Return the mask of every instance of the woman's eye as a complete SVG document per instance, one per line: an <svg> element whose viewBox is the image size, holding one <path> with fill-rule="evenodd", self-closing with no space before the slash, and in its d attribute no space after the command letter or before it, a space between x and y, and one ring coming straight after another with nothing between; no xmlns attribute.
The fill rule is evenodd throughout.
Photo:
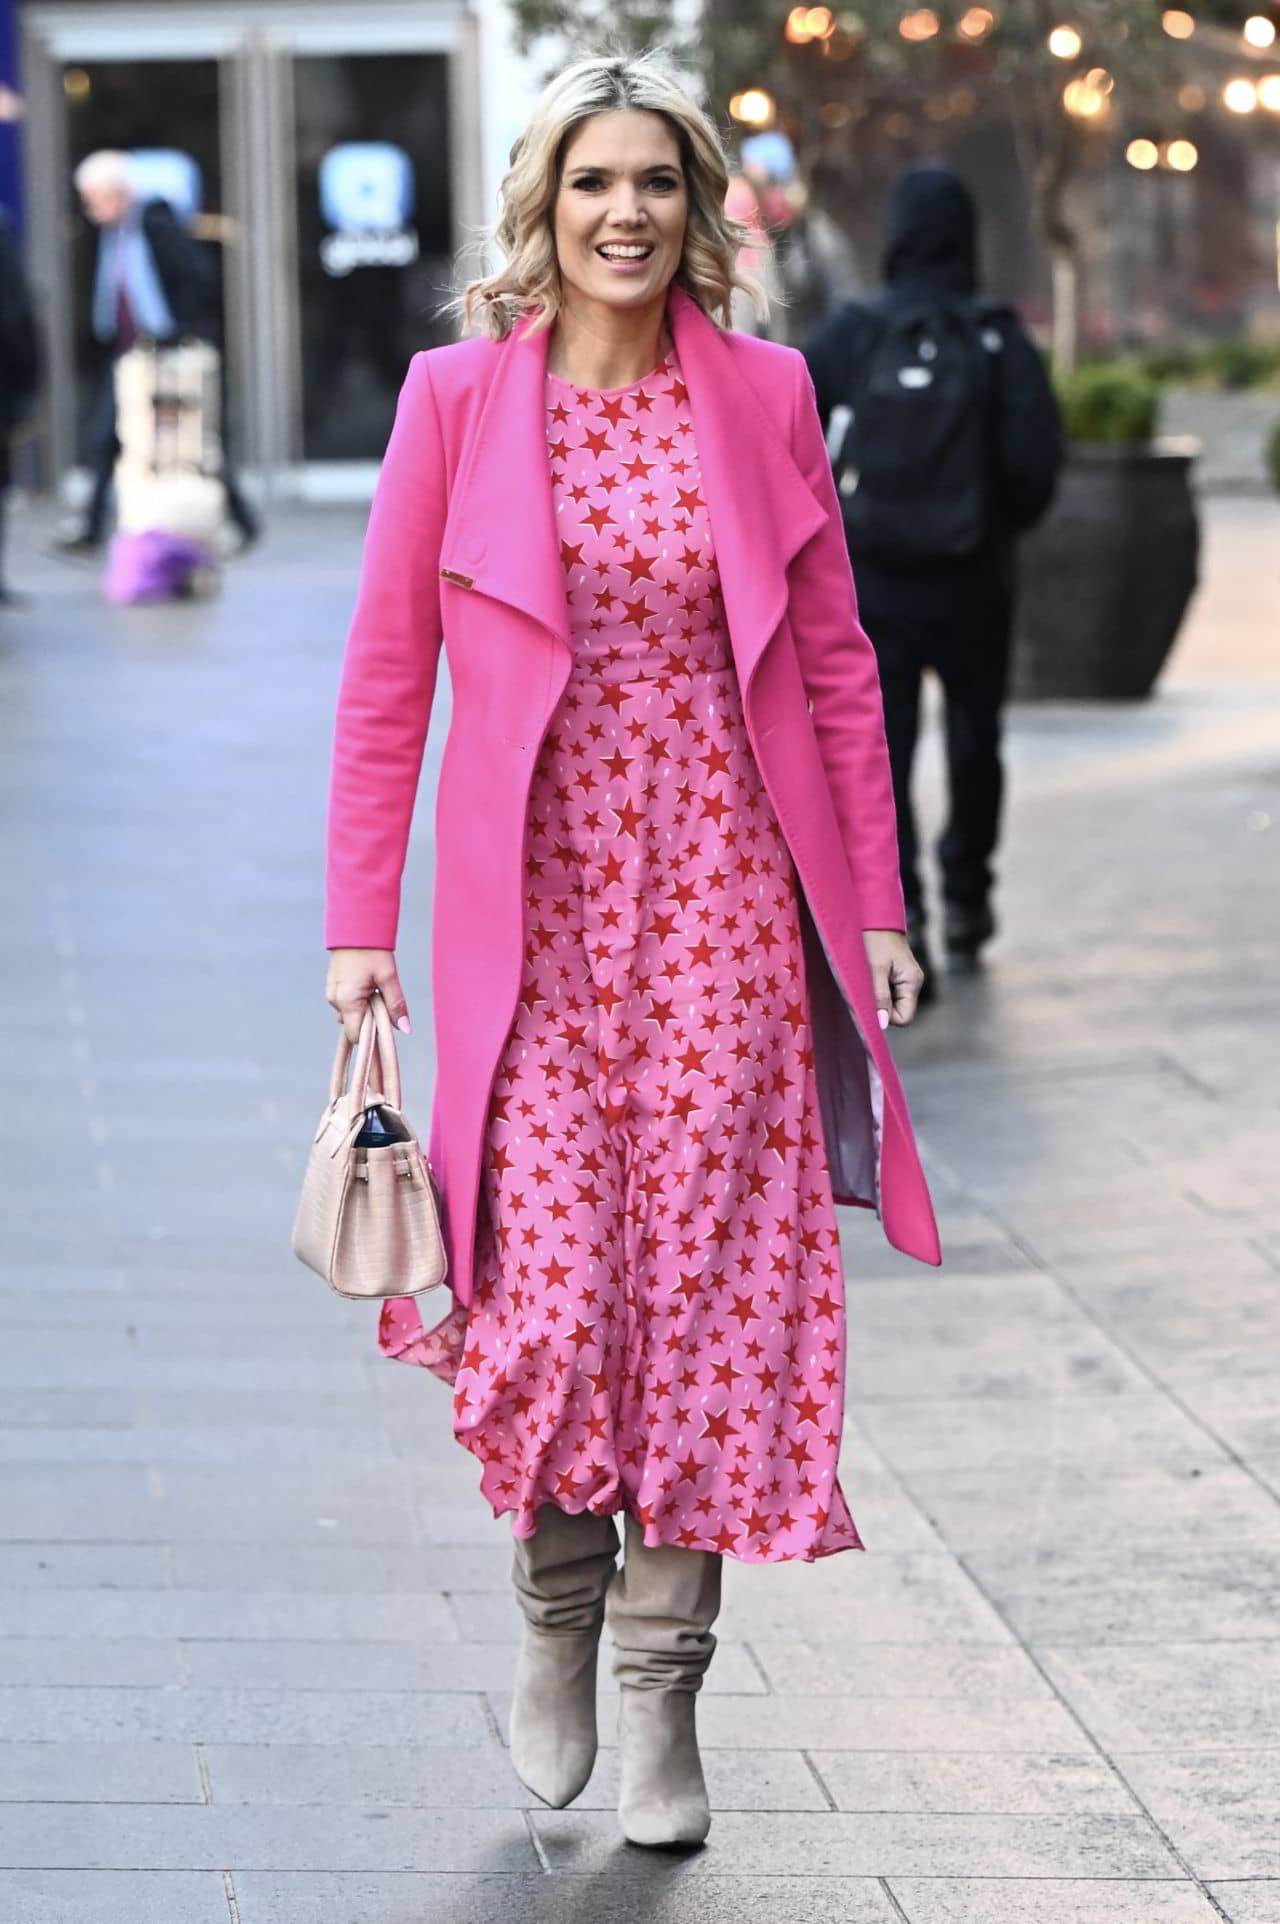
<svg viewBox="0 0 1280 1924"><path fill-rule="evenodd" d="M677 190L679 183L675 176L667 175L654 178L650 183L651 188L663 192Z"/></svg>
<svg viewBox="0 0 1280 1924"><path fill-rule="evenodd" d="M599 176L579 176L574 183L576 188L587 191L597 191L603 183Z"/></svg>

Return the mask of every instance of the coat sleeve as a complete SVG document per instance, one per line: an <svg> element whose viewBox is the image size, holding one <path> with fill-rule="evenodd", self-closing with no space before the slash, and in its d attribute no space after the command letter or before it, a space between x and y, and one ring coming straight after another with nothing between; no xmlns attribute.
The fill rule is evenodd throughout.
<svg viewBox="0 0 1280 1924"><path fill-rule="evenodd" d="M860 900L864 928L906 929L899 869L895 810L876 657L860 621L840 509L811 381L802 355L795 353L793 453L810 489L827 512L826 524L791 563L791 625L819 747Z"/></svg>
<svg viewBox="0 0 1280 1924"><path fill-rule="evenodd" d="M438 570L447 499L446 461L426 352L415 356L404 384L371 509L356 602L341 677L333 749L327 829L325 945L393 949L397 936L402 873L436 683L441 641Z"/></svg>

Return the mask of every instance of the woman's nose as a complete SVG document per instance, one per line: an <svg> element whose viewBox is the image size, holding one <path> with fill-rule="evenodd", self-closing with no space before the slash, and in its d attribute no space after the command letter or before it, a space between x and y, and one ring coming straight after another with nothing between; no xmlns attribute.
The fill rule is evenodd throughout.
<svg viewBox="0 0 1280 1924"><path fill-rule="evenodd" d="M633 226L644 220L644 210L640 197L633 187L623 187L616 190L609 207L609 217L620 226Z"/></svg>

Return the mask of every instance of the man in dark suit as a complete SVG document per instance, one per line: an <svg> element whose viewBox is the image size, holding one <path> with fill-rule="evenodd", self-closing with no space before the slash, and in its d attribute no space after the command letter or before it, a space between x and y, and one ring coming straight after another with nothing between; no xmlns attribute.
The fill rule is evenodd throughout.
<svg viewBox="0 0 1280 1924"><path fill-rule="evenodd" d="M115 363L139 338L164 342L190 337L217 343L221 332L218 279L212 258L163 199L137 199L128 154L102 150L87 157L75 170L75 182L86 217L100 230L91 326L102 353L103 367L89 422L89 441L94 470L93 487L81 530L56 544L64 554L96 551L102 541L118 445L116 430ZM242 549L257 539L260 524L236 481L223 436L223 478L229 516L240 532Z"/></svg>

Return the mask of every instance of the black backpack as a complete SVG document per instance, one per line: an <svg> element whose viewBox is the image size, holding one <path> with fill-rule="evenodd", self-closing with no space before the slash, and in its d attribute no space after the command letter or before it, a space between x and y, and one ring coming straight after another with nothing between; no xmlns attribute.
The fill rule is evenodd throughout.
<svg viewBox="0 0 1280 1924"><path fill-rule="evenodd" d="M994 396L1007 309L959 297L906 301L896 298L861 307L848 394L851 417L833 464L851 554L891 566L929 566L962 559L978 549L991 531L995 514Z"/></svg>

